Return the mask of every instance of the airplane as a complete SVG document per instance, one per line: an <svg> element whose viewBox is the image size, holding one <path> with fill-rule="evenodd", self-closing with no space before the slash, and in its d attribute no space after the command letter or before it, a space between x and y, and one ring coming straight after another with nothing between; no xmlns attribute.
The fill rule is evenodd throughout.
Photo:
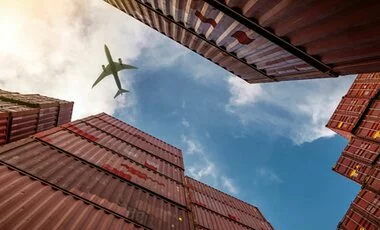
<svg viewBox="0 0 380 230"><path fill-rule="evenodd" d="M105 52L109 63L106 67L102 64L103 71L95 82L92 86L92 88L95 86L102 80L107 76L112 74L113 75L118 88L118 91L114 97L115 98L120 95L124 93L129 92L128 90L122 89L120 80L118 74L119 71L126 69L136 69L138 68L130 65L123 64L121 58L118 59L119 62L114 62L111 55L107 45L104 45Z"/></svg>

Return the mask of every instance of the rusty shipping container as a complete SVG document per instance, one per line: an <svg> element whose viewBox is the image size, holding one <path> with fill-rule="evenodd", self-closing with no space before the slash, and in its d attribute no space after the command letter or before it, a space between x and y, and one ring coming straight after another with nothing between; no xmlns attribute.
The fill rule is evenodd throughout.
<svg viewBox="0 0 380 230"><path fill-rule="evenodd" d="M188 199L191 203L191 206L197 205L214 212L227 218L233 221L235 221L253 229L273 229L271 228L262 228L262 226L268 226L267 222L264 219L263 221L261 216L256 216L255 217L256 213L246 213L238 209L232 207L219 201L212 198L206 195L191 189L188 189Z"/></svg>
<svg viewBox="0 0 380 230"><path fill-rule="evenodd" d="M179 167L161 159L147 152L133 146L119 138L96 128L97 127L92 126L84 121L77 121L64 125L60 126L76 134L96 143L101 146L117 153L132 160L141 165L183 184L184 182L184 170Z"/></svg>
<svg viewBox="0 0 380 230"><path fill-rule="evenodd" d="M362 185L364 184L368 175L370 174L371 170L371 165L366 164L349 157L343 154L342 154L338 160L333 168L334 171L346 177L347 178L352 180Z"/></svg>
<svg viewBox="0 0 380 230"><path fill-rule="evenodd" d="M367 108L370 102L370 99L360 98L343 97L326 126L327 127L344 137L348 139L352 136L353 131L362 117L364 112Z"/></svg>
<svg viewBox="0 0 380 230"><path fill-rule="evenodd" d="M57 128L36 134L35 137L46 143L53 145L61 150L74 155L82 159L106 170L114 173L122 177L126 180L134 183L159 194L181 205L186 206L184 185L175 181L164 175L161 175L147 167L132 160L122 155L112 151L94 143L93 141L82 137L85 135L90 136L94 141L98 137L87 134L83 131L81 136L60 128ZM75 131L79 132L79 128Z"/></svg>
<svg viewBox="0 0 380 230"><path fill-rule="evenodd" d="M9 166L0 163L0 217L0 229L96 229L118 229L143 230L144 226L131 222L130 219L97 205L91 203L65 190L46 184L45 181L35 177L26 175L21 171Z"/></svg>
<svg viewBox="0 0 380 230"><path fill-rule="evenodd" d="M86 118L82 120L91 125L102 131L110 134L145 151L174 165L183 169L184 169L183 157L176 155L178 154L171 153L147 141L138 134L140 133L133 133L126 130L126 128L119 124L113 124L108 121L108 122L104 119L108 119L108 115L103 114L99 114L99 115Z"/></svg>
<svg viewBox="0 0 380 230"><path fill-rule="evenodd" d="M366 139L375 141L380 142L380 100L378 99L372 101L363 119L360 123L358 127L355 132L355 135ZM379 84L380 86L380 81Z"/></svg>
<svg viewBox="0 0 380 230"><path fill-rule="evenodd" d="M366 185L365 183L366 188L376 193L380 194L380 162L378 161L376 165L371 169L369 174L367 178L366 179Z"/></svg>
<svg viewBox="0 0 380 230"><path fill-rule="evenodd" d="M0 162L25 173L31 175L44 183L52 185L83 200L89 204L106 210L106 213L113 213L124 218L128 219L149 229L191 229L189 213L185 207L179 205L152 191L143 188L125 179L128 173L122 172L114 169L110 171L108 167L100 167L81 158L71 153L65 152L58 148L41 142L32 138L28 138L23 140L6 145L0 149Z"/></svg>
<svg viewBox="0 0 380 230"><path fill-rule="evenodd" d="M325 1L295 1L285 4L281 1L268 0L250 1L219 1L207 0L203 1L191 0L105 0L105 1L145 24L197 53L250 83L258 83L331 77L349 74L375 72L380 71L380 45L378 9L380 5L379 1L366 1L359 4L353 1L343 3L339 0Z"/></svg>
<svg viewBox="0 0 380 230"><path fill-rule="evenodd" d="M380 73L371 73L367 74L361 74L357 76L357 77L350 88L347 94L348 97L362 98L366 98L370 99L375 97L379 92L380 88Z"/></svg>
<svg viewBox="0 0 380 230"><path fill-rule="evenodd" d="M379 222L378 225L379 230L380 228L380 195L366 189L362 189L359 193L355 199L352 204L352 207L356 210L362 213L369 219L370 219L375 222Z"/></svg>
<svg viewBox="0 0 380 230"><path fill-rule="evenodd" d="M380 144L374 142L359 138L355 137L353 137L345 148L342 154L349 157L369 165L374 163L380 153Z"/></svg>
<svg viewBox="0 0 380 230"><path fill-rule="evenodd" d="M105 121L111 124L119 127L127 132L128 132L137 136L139 136L146 141L172 154L182 157L182 151L174 146L171 145L153 136L122 121L105 113L102 113L99 117Z"/></svg>
<svg viewBox="0 0 380 230"><path fill-rule="evenodd" d="M337 230L378 230L379 226L376 222L369 219L366 216L359 212L351 208L350 208L345 215L338 225Z"/></svg>
<svg viewBox="0 0 380 230"><path fill-rule="evenodd" d="M38 116L38 109L32 108L14 103L4 101L0 99L0 113L3 118L6 118L6 120L3 120L3 130L2 134L5 135L2 140L6 142L6 143L18 140L33 134L37 132Z"/></svg>
<svg viewBox="0 0 380 230"><path fill-rule="evenodd" d="M239 210L257 217L258 218L262 220L265 220L264 216L261 213L257 207L235 198L216 189L192 178L186 176L185 179L185 183L188 188L204 194L208 196L234 208Z"/></svg>

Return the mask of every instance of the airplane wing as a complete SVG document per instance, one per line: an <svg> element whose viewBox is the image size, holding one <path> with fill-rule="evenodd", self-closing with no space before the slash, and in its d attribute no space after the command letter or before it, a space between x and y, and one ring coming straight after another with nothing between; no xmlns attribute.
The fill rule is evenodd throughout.
<svg viewBox="0 0 380 230"><path fill-rule="evenodd" d="M138 68L130 65L122 64L121 64L117 62L114 62L114 64L116 68L117 71L120 71L126 69L136 69Z"/></svg>
<svg viewBox="0 0 380 230"><path fill-rule="evenodd" d="M96 85L107 76L112 74L112 71L110 65L108 64L98 78L95 82L92 87L94 87Z"/></svg>

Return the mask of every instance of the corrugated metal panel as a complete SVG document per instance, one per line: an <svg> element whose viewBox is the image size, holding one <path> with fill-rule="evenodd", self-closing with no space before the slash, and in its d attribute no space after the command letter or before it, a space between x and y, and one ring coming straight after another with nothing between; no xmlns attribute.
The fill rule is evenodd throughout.
<svg viewBox="0 0 380 230"><path fill-rule="evenodd" d="M368 174L370 174L371 169L369 165L363 163L348 157L342 154L333 168L334 171L356 182L360 184L364 184L365 181Z"/></svg>
<svg viewBox="0 0 380 230"><path fill-rule="evenodd" d="M118 175L149 190L153 191L181 205L186 206L184 186L177 182L157 173L149 168L137 163L122 155L114 152L93 143L93 141L97 141L101 136L89 134L82 130L82 136L79 136L66 130L57 129L47 131L47 133L51 133L51 135L45 135L45 133L40 133L34 136L45 142L57 147L62 150L79 157L84 160L94 164ZM83 138L83 136L88 136L92 138L92 140ZM77 129L78 133L81 129Z"/></svg>
<svg viewBox="0 0 380 230"><path fill-rule="evenodd" d="M153 155L139 149L118 138L93 127L94 126L89 125L84 122L79 121L68 124L60 126L69 130L91 141L93 141L102 146L134 161L150 169L166 176L180 183L184 184L184 170L176 166Z"/></svg>
<svg viewBox="0 0 380 230"><path fill-rule="evenodd" d="M362 213L370 219L374 220L373 221L380 221L380 200L380 195L365 189L364 189L360 191L360 192L353 202L352 207ZM380 230L380 222L379 222L378 226Z"/></svg>
<svg viewBox="0 0 380 230"><path fill-rule="evenodd" d="M141 138L141 136L134 134L136 133L131 133L123 129L119 126L110 123L105 121L101 118L97 116L82 119L87 123L101 130L119 138L126 142L131 144L139 148L173 164L183 169L183 158L163 150Z"/></svg>
<svg viewBox="0 0 380 230"><path fill-rule="evenodd" d="M196 180L186 176L185 178L186 186L190 188L191 189L204 194L225 204L242 211L246 213L248 213L262 220L265 220L264 216L261 213L256 207L245 202L235 198L211 187Z"/></svg>
<svg viewBox="0 0 380 230"><path fill-rule="evenodd" d="M127 218L131 219L135 222L153 229L190 229L188 212L183 208L161 198L154 193L131 184L124 180L122 176L116 173L111 174L86 162L58 150L33 139L27 139L12 143L0 148L0 161L6 163L35 176L42 180L55 185L62 189L74 194L93 203Z"/></svg>
<svg viewBox="0 0 380 230"><path fill-rule="evenodd" d="M1 101L0 104L0 145L7 143L8 127L10 117L8 112L2 111L1 110Z"/></svg>
<svg viewBox="0 0 380 230"><path fill-rule="evenodd" d="M347 93L347 96L351 97L366 98L373 98L376 96L380 89L380 73L371 73L369 74L361 74L357 77Z"/></svg>
<svg viewBox="0 0 380 230"><path fill-rule="evenodd" d="M10 102L5 102L7 101L0 100L0 113L5 113L9 115L8 118L6 137L6 141L9 142L15 141L26 137L35 133L36 133L38 121L38 109L30 108L25 106Z"/></svg>
<svg viewBox="0 0 380 230"><path fill-rule="evenodd" d="M219 201L211 198L205 195L194 190L189 189L189 196L190 200L193 205L197 205L210 210L224 216L225 217L235 221L243 224L254 229L258 229L261 224L262 220L258 217L253 214L255 213L250 213L248 214L244 212L234 208Z"/></svg>
<svg viewBox="0 0 380 230"><path fill-rule="evenodd" d="M380 119L376 120L372 120L368 119L365 118L360 124L355 133L358 137L361 137L366 139L375 141L380 142Z"/></svg>
<svg viewBox="0 0 380 230"><path fill-rule="evenodd" d="M343 155L345 155L349 157L357 160L366 164L372 164L380 153L380 144L379 144L362 139L354 137L345 148L343 152Z"/></svg>
<svg viewBox="0 0 380 230"><path fill-rule="evenodd" d="M199 206L192 206L191 208L192 210L194 222L196 226L196 229L222 230L242 230L244 229L251 230L252 228L247 227L229 219L215 213L207 209L203 208Z"/></svg>
<svg viewBox="0 0 380 230"><path fill-rule="evenodd" d="M380 194L380 163L378 160L377 165L377 167L374 167L372 168L368 178L366 178L366 188L367 188L375 192Z"/></svg>
<svg viewBox="0 0 380 230"><path fill-rule="evenodd" d="M370 220L359 212L354 210L351 207L340 222L337 228L339 230L377 230L379 229L379 225L375 222L371 220Z"/></svg>
<svg viewBox="0 0 380 230"><path fill-rule="evenodd" d="M107 2L185 46L251 83L330 77L339 74L359 73L380 71L380 37L378 33L379 21L377 9L380 5L377 1L370 1L359 5L352 2L341 4L341 0L334 0L328 4L323 1L295 1L291 3L279 1L227 1L221 1L207 0L203 1L191 0L105 0Z"/></svg>
<svg viewBox="0 0 380 230"><path fill-rule="evenodd" d="M132 134L141 136L146 141L170 153L176 155L182 158L182 154L181 150L145 132L134 127L107 114L103 113L99 117L105 121L119 127L127 132L132 133Z"/></svg>
<svg viewBox="0 0 380 230"><path fill-rule="evenodd" d="M104 209L100 209L71 196L65 192L53 188L29 177L23 175L0 164L0 217L0 229L119 229L142 230L143 227L105 211Z"/></svg>

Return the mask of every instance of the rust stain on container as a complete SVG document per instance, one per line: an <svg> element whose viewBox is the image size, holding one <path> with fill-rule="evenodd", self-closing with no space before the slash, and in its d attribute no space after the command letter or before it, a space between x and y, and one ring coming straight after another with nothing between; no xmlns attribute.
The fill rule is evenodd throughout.
<svg viewBox="0 0 380 230"><path fill-rule="evenodd" d="M323 1L295 1L290 4L285 4L280 1L219 1L207 0L203 1L191 0L107 0L105 1L145 24L204 57L250 83L255 83L333 77L339 75L374 72L380 71L380 40L378 10L380 3L376 1L371 1L361 4L347 3L340 0L334 0L328 4Z"/></svg>
<svg viewBox="0 0 380 230"><path fill-rule="evenodd" d="M54 188L39 181L26 176L15 170L10 169L0 163L0 179L1 183L0 196L0 217L1 215L0 226L1 229L53 229L57 228L76 229L82 229L86 227L90 229L126 229L137 230L147 229L142 226L131 222L131 221L112 214L89 204L77 199L63 191Z"/></svg>
<svg viewBox="0 0 380 230"><path fill-rule="evenodd" d="M37 138L59 148L60 149L76 156L93 164L103 168L120 176L127 180L137 184L149 190L154 191L167 198L184 206L186 205L184 187L183 185L169 178L159 174L152 170L125 157L93 143L93 142L65 130L58 130L57 132L49 135L37 135ZM72 124L67 126L72 127ZM92 136L94 135L86 134Z"/></svg>
<svg viewBox="0 0 380 230"><path fill-rule="evenodd" d="M0 161L34 176L39 180L44 181L83 199L96 206L99 206L132 221L152 229L190 229L188 211L183 207L179 206L174 203L164 199L149 190L143 189L125 181L117 175L106 171L71 155L32 139L27 139L4 146L0 151Z"/></svg>
<svg viewBox="0 0 380 230"><path fill-rule="evenodd" d="M126 131L121 125L108 122L98 116L95 116L90 119L86 119L85 122L90 125L102 131L110 134L145 151L162 159L182 169L184 168L183 162L183 158L175 154L170 153L164 150L141 138L141 135L134 133Z"/></svg>
<svg viewBox="0 0 380 230"><path fill-rule="evenodd" d="M91 141L93 141L102 146L120 154L148 168L173 179L180 183L184 183L184 170L181 168L173 164L147 152L135 147L117 136L114 136L108 133L98 129L96 127L86 123L86 121L78 121L62 126L62 127L71 131Z"/></svg>

